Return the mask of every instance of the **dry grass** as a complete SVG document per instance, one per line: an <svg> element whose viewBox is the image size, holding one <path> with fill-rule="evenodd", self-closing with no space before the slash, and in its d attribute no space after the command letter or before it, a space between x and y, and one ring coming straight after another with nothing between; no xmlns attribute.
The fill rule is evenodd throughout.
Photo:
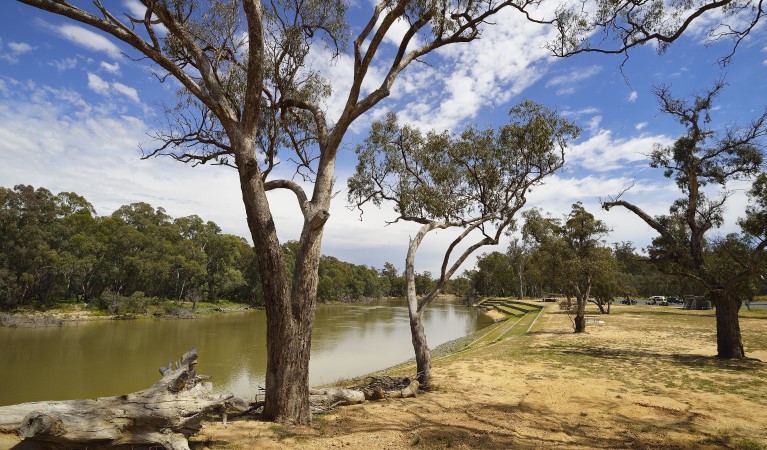
<svg viewBox="0 0 767 450"><path fill-rule="evenodd" d="M340 408L315 419L312 427L298 428L248 421L230 421L227 429L220 423L211 423L193 439L194 449L298 448L303 449L512 449L720 449L767 450L767 391L764 384L767 373L767 314L745 313L741 321L748 360L726 361L715 359L714 313L645 306L616 306L602 325L590 325L586 334L572 335L570 318L549 305L530 334L512 337L435 361L435 391L412 399L396 399ZM410 366L398 371L413 371Z"/></svg>

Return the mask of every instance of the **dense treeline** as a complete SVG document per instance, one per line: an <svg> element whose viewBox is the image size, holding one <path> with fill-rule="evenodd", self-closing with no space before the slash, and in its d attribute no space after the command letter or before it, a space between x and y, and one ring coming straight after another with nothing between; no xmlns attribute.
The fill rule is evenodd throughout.
<svg viewBox="0 0 767 450"><path fill-rule="evenodd" d="M483 254L478 260L476 269L466 273L470 290L479 296L515 296L538 297L552 293L572 295L571 289L562 275L561 261L553 261L541 252L540 248L523 245L514 240L506 252L494 252ZM609 257L612 261L609 266L617 268L606 277L601 277L594 286L592 293L596 299L645 298L654 295L679 296L690 295L705 295L705 289L687 278L673 275L664 272L645 255L640 252L629 242L614 243L609 249ZM753 290L744 297L744 301L755 295L767 295L767 283L761 280L767 278L766 274L754 280ZM714 242L707 251L714 252Z"/></svg>
<svg viewBox="0 0 767 450"><path fill-rule="evenodd" d="M46 189L19 185L11 189L0 187L0 309L5 310L21 307L45 307L60 301L75 300L106 308L117 298L149 298L192 301L215 301L222 299L258 306L263 305L263 295L260 289L255 251L244 238L222 233L218 225L194 215L174 219L163 210L144 203L136 203L120 207L109 216L97 216L94 208L84 197L66 191L55 195ZM404 295L405 280L391 263L387 263L382 271L345 262L329 256L322 256L319 269L320 277L318 295L320 301L353 301L363 298ZM289 242L283 245L285 264L293 264L297 243ZM419 288L424 293L432 282L429 272L419 275Z"/></svg>

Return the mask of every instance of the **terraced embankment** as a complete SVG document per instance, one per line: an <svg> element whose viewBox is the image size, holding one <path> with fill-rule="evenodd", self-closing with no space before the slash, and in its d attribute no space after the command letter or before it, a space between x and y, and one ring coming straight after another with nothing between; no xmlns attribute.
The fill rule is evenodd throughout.
<svg viewBox="0 0 767 450"><path fill-rule="evenodd" d="M522 335L530 331L536 322L544 307L532 303L501 298L487 298L477 303L476 306L487 309L494 309L507 317L503 320L485 329L486 333L482 334L475 340L466 345L466 349L496 342L509 337Z"/></svg>

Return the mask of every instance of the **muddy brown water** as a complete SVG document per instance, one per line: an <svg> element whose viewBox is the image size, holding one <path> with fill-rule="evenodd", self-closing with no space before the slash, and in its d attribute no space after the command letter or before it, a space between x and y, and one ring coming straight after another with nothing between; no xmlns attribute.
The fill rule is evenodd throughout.
<svg viewBox="0 0 767 450"><path fill-rule="evenodd" d="M158 368L177 358L194 345L199 353L198 373L210 375L215 388L252 400L264 384L265 360L265 312L258 310L185 320L151 319L85 322L53 328L0 328L0 406L32 401L89 398L124 394L148 387L160 378ZM360 305L335 304L319 306L316 313L310 368L310 383L315 386L380 370L405 361L413 356L407 311L404 300L384 300ZM428 307L425 316L426 333L431 347L471 333L489 324L477 309L450 302L435 302Z"/></svg>

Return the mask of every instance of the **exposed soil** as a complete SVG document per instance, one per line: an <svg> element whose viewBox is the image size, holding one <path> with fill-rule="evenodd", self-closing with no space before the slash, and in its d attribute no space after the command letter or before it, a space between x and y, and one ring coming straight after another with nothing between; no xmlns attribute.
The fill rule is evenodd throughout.
<svg viewBox="0 0 767 450"><path fill-rule="evenodd" d="M502 449L578 448L635 449L767 448L767 388L767 364L755 359L733 362L716 360L714 317L711 312L691 312L670 308L635 306L613 307L613 314L600 317L605 324L591 325L585 335L574 335L567 315L556 313L556 306L549 305L534 333L435 361L435 391L412 399L395 399L342 408L315 419L311 428L299 428L249 421L210 424L195 439L195 448L286 448L319 449L348 448L381 449L427 448ZM767 361L767 315L757 315L741 319L748 356Z"/></svg>
<svg viewBox="0 0 767 450"><path fill-rule="evenodd" d="M436 359L434 371L434 391L412 399L394 399L341 408L316 418L311 427L291 427L248 420L209 423L192 441L193 449L276 449L280 448L325 449L341 448L360 449L454 448L465 449L567 449L590 448L615 449L706 449L710 448L767 449L767 387L767 315L750 313L741 320L748 360L722 361L715 359L715 324L712 312L690 312L671 308L644 306L614 306L612 315L599 317L604 324L588 324L587 333L575 336L568 315L558 313L556 305L549 305L530 335L510 338L495 344ZM0 437L0 449L12 446L16 439Z"/></svg>

